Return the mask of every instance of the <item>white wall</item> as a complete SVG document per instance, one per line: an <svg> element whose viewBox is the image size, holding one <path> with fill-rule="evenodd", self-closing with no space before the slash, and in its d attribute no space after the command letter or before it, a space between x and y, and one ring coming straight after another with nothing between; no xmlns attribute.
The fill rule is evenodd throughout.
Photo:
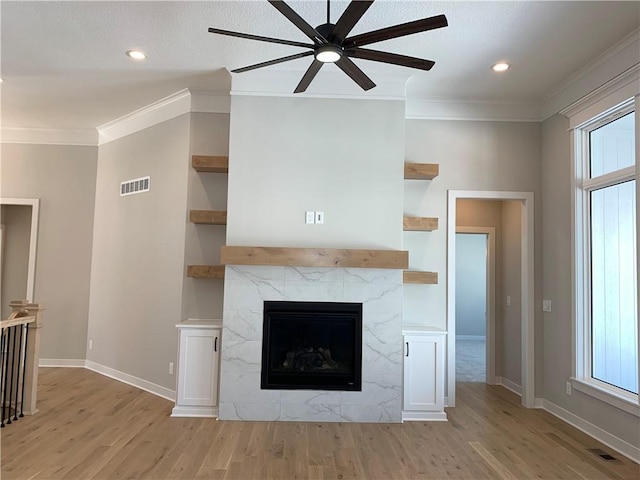
<svg viewBox="0 0 640 480"><path fill-rule="evenodd" d="M543 366L544 380L543 395L538 395L640 449L640 420L635 416L574 389L571 396L567 395L565 387L571 376L572 354L572 298L571 275L572 268L571 245L571 226L572 222L571 207L571 162L569 120L561 115L555 115L542 123L542 142L543 244L544 256L542 265L544 282L544 298L552 301L552 311L543 315Z"/></svg>
<svg viewBox="0 0 640 480"><path fill-rule="evenodd" d="M186 274L184 266L188 175L190 166L189 149L190 116L186 114L101 146L99 151L91 280L88 339L93 341L93 349L86 352L88 360L172 390L175 386L175 377L168 374L168 362L176 362L177 346L176 324L181 320L183 283ZM119 197L119 182L150 175L150 192Z"/></svg>
<svg viewBox="0 0 640 480"><path fill-rule="evenodd" d="M540 123L524 123L464 121L407 120L406 125L406 160L412 162L440 164L440 175L430 182L405 181L405 214L439 217L439 230L421 235L404 235L404 247L410 251L410 269L435 271L439 273L438 285L405 285L403 312L405 324L431 325L446 329L446 282L447 190L487 190L535 192L535 224L540 226ZM540 228L535 231L535 265L539 267L541 261ZM541 286L541 276L536 272L535 288L538 293Z"/></svg>
<svg viewBox="0 0 640 480"><path fill-rule="evenodd" d="M223 279L213 279L185 278L183 288L182 311L182 319L194 318L205 319L221 319L223 306ZM229 135L229 114L191 113L190 155L209 155L224 156L228 155ZM186 221L185 265L220 264L220 248L226 241L226 226L198 225ZM199 173L189 167L188 174L189 187L188 194L188 209L201 210L227 210L227 188L228 178L227 174L209 173Z"/></svg>
<svg viewBox="0 0 640 480"><path fill-rule="evenodd" d="M251 96L233 96L231 106L230 152L227 241L229 245L393 249L400 249L402 245L402 201L404 146L404 102L398 101L255 97ZM305 225L305 210L325 212L324 225Z"/></svg>
<svg viewBox="0 0 640 480"><path fill-rule="evenodd" d="M94 147L76 146L1 144L2 159L0 185L3 197L40 198L34 301L45 306L40 357L46 359L85 359L94 205L98 149Z"/></svg>
<svg viewBox="0 0 640 480"><path fill-rule="evenodd" d="M486 336L487 288L487 234L456 233L456 336Z"/></svg>

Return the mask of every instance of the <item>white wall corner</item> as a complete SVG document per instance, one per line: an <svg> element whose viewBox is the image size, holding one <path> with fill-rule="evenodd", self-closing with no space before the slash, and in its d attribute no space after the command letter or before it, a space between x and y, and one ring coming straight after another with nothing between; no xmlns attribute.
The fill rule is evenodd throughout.
<svg viewBox="0 0 640 480"><path fill-rule="evenodd" d="M219 92L209 91L190 89L191 95L191 107L190 111L196 113L213 113L230 114L230 96L229 92Z"/></svg>
<svg viewBox="0 0 640 480"><path fill-rule="evenodd" d="M60 145L87 146L98 146L98 131L95 129L59 129L37 128L21 128L3 127L0 132L0 143L27 144Z"/></svg>
<svg viewBox="0 0 640 480"><path fill-rule="evenodd" d="M629 443L593 424L555 404L545 399L542 399L542 408L548 412L573 426L579 430L589 435L604 444L637 463L640 463L640 448Z"/></svg>
<svg viewBox="0 0 640 480"><path fill-rule="evenodd" d="M496 102L447 98L407 98L405 119L412 120L455 120L529 122L539 122L541 118L541 111L539 103L505 102Z"/></svg>

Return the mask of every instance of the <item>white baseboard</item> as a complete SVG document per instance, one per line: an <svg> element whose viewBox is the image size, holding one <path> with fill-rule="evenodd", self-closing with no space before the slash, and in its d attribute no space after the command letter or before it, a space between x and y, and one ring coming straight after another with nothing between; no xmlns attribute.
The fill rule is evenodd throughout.
<svg viewBox="0 0 640 480"><path fill-rule="evenodd" d="M218 407L187 406L180 406L176 405L172 410L171 417L185 417L208 418L218 418Z"/></svg>
<svg viewBox="0 0 640 480"><path fill-rule="evenodd" d="M447 414L443 411L439 412L415 411L402 411L402 421L447 421Z"/></svg>
<svg viewBox="0 0 640 480"><path fill-rule="evenodd" d="M175 401L175 391L131 375L94 362L86 359L85 367L88 369L114 379L133 386L171 401Z"/></svg>
<svg viewBox="0 0 640 480"><path fill-rule="evenodd" d="M62 367L85 368L85 359L47 359L39 358L39 367Z"/></svg>
<svg viewBox="0 0 640 480"><path fill-rule="evenodd" d="M536 399L536 405L541 400L542 408L546 411L566 422L623 455L636 463L640 463L640 449L598 427L546 399Z"/></svg>
<svg viewBox="0 0 640 480"><path fill-rule="evenodd" d="M506 388L521 397L522 387L514 382L504 377L496 376L495 379L495 384L500 385Z"/></svg>
<svg viewBox="0 0 640 480"><path fill-rule="evenodd" d="M467 340L486 340L486 336L482 335L456 335L455 339L464 341Z"/></svg>

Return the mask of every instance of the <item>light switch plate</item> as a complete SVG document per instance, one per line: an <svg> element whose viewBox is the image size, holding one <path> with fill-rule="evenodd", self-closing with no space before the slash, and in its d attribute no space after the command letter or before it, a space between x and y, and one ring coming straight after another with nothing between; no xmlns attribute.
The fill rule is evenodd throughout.
<svg viewBox="0 0 640 480"><path fill-rule="evenodd" d="M317 211L316 213L315 211L315 223L318 224L323 224L324 222L324 212Z"/></svg>
<svg viewBox="0 0 640 480"><path fill-rule="evenodd" d="M308 224L314 224L315 222L315 212L313 211L306 211L305 219L305 223Z"/></svg>
<svg viewBox="0 0 640 480"><path fill-rule="evenodd" d="M552 302L549 300L543 300L543 304L542 309L544 312L551 312L552 310Z"/></svg>

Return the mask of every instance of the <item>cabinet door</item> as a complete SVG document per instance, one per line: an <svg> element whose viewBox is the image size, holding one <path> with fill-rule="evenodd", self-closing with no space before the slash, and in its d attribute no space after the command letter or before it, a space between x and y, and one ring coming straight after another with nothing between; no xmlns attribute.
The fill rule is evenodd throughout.
<svg viewBox="0 0 640 480"><path fill-rule="evenodd" d="M182 329L180 337L179 373L178 395L177 404L189 406L217 406L218 374L218 369L220 341L220 329L199 330L195 329Z"/></svg>
<svg viewBox="0 0 640 480"><path fill-rule="evenodd" d="M433 411L442 411L444 407L444 375L443 371L444 363L444 342L441 335L408 335L404 337L405 342L404 375L404 410Z"/></svg>

